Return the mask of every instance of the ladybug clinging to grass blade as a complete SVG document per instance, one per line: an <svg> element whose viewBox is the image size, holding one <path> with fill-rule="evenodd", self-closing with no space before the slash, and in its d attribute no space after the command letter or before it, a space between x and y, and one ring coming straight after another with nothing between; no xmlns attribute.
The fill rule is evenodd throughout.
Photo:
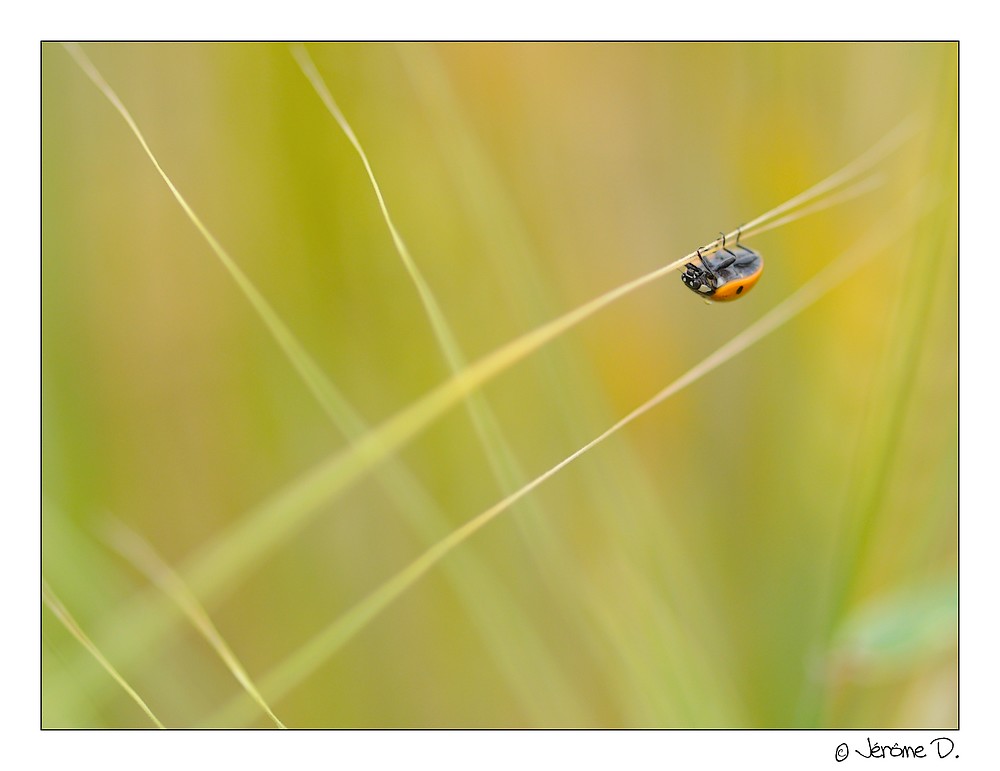
<svg viewBox="0 0 1000 771"><path fill-rule="evenodd" d="M738 234L736 246L731 249L726 247L725 235L721 234L722 248L711 257L707 257L698 250L699 267L692 263L687 263L681 278L684 285L701 296L707 301L718 302L735 300L743 296L756 284L762 273L763 267L763 260L760 254L740 244Z"/></svg>

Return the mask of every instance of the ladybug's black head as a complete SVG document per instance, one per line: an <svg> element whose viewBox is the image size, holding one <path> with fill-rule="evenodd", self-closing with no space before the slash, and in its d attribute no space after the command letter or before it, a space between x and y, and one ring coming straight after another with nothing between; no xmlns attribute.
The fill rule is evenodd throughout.
<svg viewBox="0 0 1000 771"><path fill-rule="evenodd" d="M687 263L681 277L683 284L693 291L703 296L709 296L715 293L716 289L715 283L715 276L706 270L691 263Z"/></svg>

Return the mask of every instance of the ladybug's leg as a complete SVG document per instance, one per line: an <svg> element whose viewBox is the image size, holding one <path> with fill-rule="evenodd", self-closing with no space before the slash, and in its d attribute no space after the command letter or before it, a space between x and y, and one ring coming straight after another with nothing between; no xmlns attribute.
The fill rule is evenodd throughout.
<svg viewBox="0 0 1000 771"><path fill-rule="evenodd" d="M707 258L701 254L701 250L697 249L697 255L703 267L705 272L710 280L710 282L713 287L717 285L717 277L712 267L709 263Z"/></svg>
<svg viewBox="0 0 1000 771"><path fill-rule="evenodd" d="M722 262L715 265L715 270L720 271L723 269L732 265L736 258L736 255L731 250L726 247L726 236L724 232L720 230L721 241L722 245L720 250L725 252L731 256Z"/></svg>

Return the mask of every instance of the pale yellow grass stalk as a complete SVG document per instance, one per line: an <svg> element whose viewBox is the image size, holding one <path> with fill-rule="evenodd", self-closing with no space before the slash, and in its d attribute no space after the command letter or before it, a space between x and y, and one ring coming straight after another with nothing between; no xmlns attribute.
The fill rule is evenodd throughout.
<svg viewBox="0 0 1000 771"><path fill-rule="evenodd" d="M71 614L45 580L42 579L42 598L44 603L65 627L98 662L136 703L155 725L161 729L166 728L144 701L90 639L82 629Z"/></svg>
<svg viewBox="0 0 1000 771"><path fill-rule="evenodd" d="M80 47L74 43L64 43L64 47L85 73L116 109L129 127L158 173L182 209L250 303L294 368L329 417L339 424L345 405L345 398L338 392L256 287L200 219L163 169L129 111Z"/></svg>
<svg viewBox="0 0 1000 771"><path fill-rule="evenodd" d="M239 683L256 703L279 728L286 728L265 701L244 667L218 630L207 613L179 576L160 556L144 538L119 520L109 518L104 522L103 534L107 543L164 592L178 607L219 656Z"/></svg>

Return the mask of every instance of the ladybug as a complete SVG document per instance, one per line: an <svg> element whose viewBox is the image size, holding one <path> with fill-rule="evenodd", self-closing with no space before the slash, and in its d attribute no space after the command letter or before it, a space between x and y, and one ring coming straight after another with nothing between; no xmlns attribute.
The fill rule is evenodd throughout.
<svg viewBox="0 0 1000 771"><path fill-rule="evenodd" d="M722 234L722 248L710 258L701 254L701 249L697 252L701 267L688 262L681 277L683 284L709 301L717 302L734 300L743 296L756 284L762 273L763 267L763 259L760 254L740 244L738 233L736 246L732 249L725 247L725 234Z"/></svg>

